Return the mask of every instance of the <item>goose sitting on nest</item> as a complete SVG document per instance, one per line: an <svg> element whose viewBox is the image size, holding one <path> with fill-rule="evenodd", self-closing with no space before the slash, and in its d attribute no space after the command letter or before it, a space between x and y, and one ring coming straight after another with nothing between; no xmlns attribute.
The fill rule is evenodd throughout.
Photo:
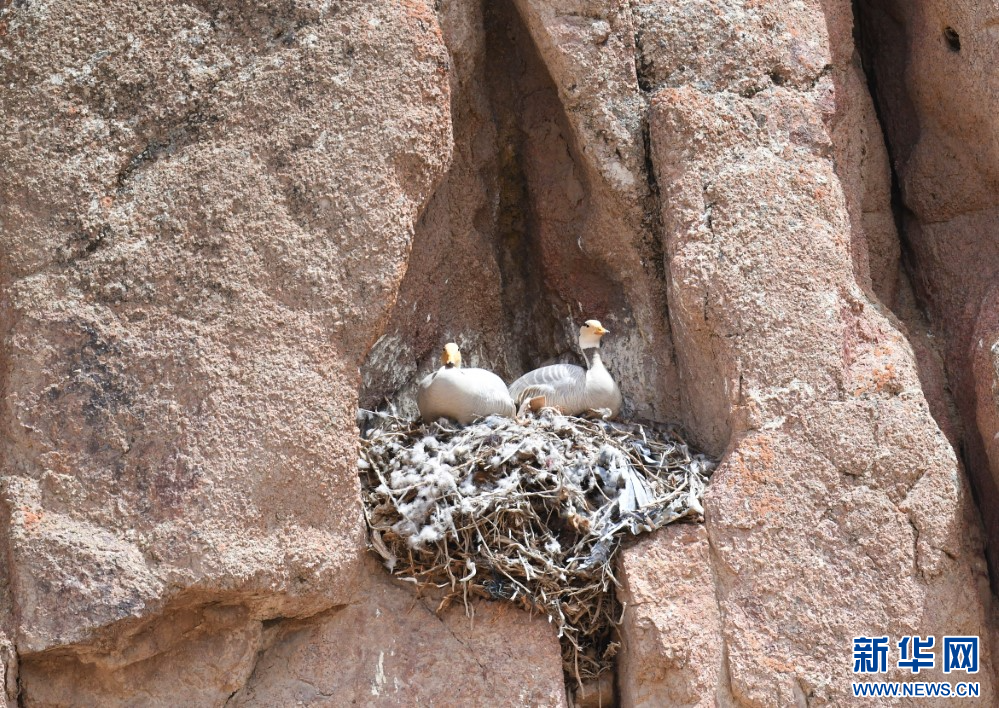
<svg viewBox="0 0 999 708"><path fill-rule="evenodd" d="M456 343L447 343L444 348L441 368L424 378L419 384L417 403L422 418L429 422L441 417L451 418L464 425L477 418L494 414L511 417L515 414L514 404L504 382L492 372L478 368L461 369L461 354Z"/></svg>
<svg viewBox="0 0 999 708"><path fill-rule="evenodd" d="M527 406L534 410L546 406L553 407L568 415L578 415L588 410L610 410L610 417L616 416L622 406L622 396L617 385L603 364L599 354L600 338L609 332L596 320L588 320L581 327L578 341L588 368L567 364L557 364L540 368L523 375L510 386L510 394L523 413Z"/></svg>

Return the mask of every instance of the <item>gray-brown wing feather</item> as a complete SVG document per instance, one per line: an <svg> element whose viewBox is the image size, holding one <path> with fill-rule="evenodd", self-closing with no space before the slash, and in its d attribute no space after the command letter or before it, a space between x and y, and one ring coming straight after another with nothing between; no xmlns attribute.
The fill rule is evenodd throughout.
<svg viewBox="0 0 999 708"><path fill-rule="evenodd" d="M554 400L548 401L549 405L557 405L558 401L564 394L574 391L581 393L585 384L586 370L578 366L567 364L557 364L536 369L522 376L510 385L510 394L516 404L520 405L525 400L542 395Z"/></svg>

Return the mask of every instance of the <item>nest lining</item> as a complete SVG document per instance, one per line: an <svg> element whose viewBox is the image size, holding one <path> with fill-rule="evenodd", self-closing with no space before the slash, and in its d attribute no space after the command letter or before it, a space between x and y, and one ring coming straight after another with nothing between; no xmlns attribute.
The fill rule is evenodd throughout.
<svg viewBox="0 0 999 708"><path fill-rule="evenodd" d="M701 497L716 463L690 449L675 426L616 422L562 415L553 409L543 409L538 417L513 419L491 416L463 428L442 423L418 424L386 413L359 412L362 443L359 464L370 543L393 575L413 582L422 590L437 589L444 593L438 612L460 598L468 611L470 596L507 600L529 610L544 612L559 630L565 674L580 684L610 669L618 645L615 634L623 613L616 599L613 559L624 537L654 530L679 519L701 519Z"/></svg>

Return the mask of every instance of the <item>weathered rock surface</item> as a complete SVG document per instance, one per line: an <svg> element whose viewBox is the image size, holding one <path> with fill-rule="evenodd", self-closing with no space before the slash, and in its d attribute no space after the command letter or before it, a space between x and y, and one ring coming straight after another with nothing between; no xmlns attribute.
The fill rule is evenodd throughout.
<svg viewBox="0 0 999 708"><path fill-rule="evenodd" d="M295 3L124 4L51 2L6 6L2 58L4 132L0 138L2 247L4 406L1 418L4 467L5 538L20 655L94 641L107 627L153 617L172 600L242 604L254 619L309 614L349 600L363 535L354 470L357 365L377 333L405 267L415 217L451 158L446 55L434 15L425 4ZM386 96L385 80L399 87Z"/></svg>
<svg viewBox="0 0 999 708"><path fill-rule="evenodd" d="M711 554L707 534L702 525L680 524L669 527L625 550L619 563L625 585L619 596L625 608L622 632L625 642L618 665L619 692L623 705L650 708L654 706L715 706L720 697L723 662L720 618L711 567Z"/></svg>
<svg viewBox="0 0 999 708"><path fill-rule="evenodd" d="M4 345L3 484L10 627L21 661L20 700L27 705L100 704L174 705L180 689L189 705L221 705L242 686L287 619L346 604L367 586L358 584L363 536L355 467L358 366L383 327L405 270L416 219L451 160L449 58L430 4L414 3L228 3L110 6L98 3L35 3L6 8L1 19L4 134L0 151L6 169L0 184ZM558 647L547 625L489 606L475 631L434 622L410 665L456 679L476 664L475 651L521 678L511 702L564 702ZM337 636L331 650L309 665L317 676L332 673L374 635ZM462 640L475 650L463 665L445 658ZM380 625L383 637L401 636L393 613ZM343 629L319 618L301 632ZM3 666L16 670L15 656L4 643ZM440 689L419 672L427 697ZM12 701L18 684L8 670L6 686ZM395 610L410 596L395 588ZM343 619L358 611L352 604L334 616ZM484 677L477 690L484 695L494 676Z"/></svg>
<svg viewBox="0 0 999 708"><path fill-rule="evenodd" d="M993 578L999 567L999 463L994 441L999 428L993 395L995 372L988 353L999 339L995 323L999 313L994 289L999 272L999 247L994 236L999 217L999 147L995 127L997 101L995 8L986 3L966 1L949 3L927 0L915 3L870 0L859 5L865 53L883 120L899 187L904 236L917 293L928 308L946 367L963 434L959 443L977 494L990 541L989 554Z"/></svg>
<svg viewBox="0 0 999 708"><path fill-rule="evenodd" d="M27 706L165 706L182 704L197 707L221 706L247 681L263 644L262 622L252 619L246 607L237 605L209 604L185 609L168 610L153 622L120 632L116 638L117 649L102 651L103 647L41 653L23 659L21 663L21 704Z"/></svg>
<svg viewBox="0 0 999 708"><path fill-rule="evenodd" d="M682 420L697 443L725 457L708 496L704 526L667 529L629 548L619 565L627 603L617 689L624 705L824 705L847 701L854 635L990 634L990 597L978 518L952 443L963 445L989 527L995 530L999 368L994 230L996 198L992 20L981 3L860 1L863 48L876 78L879 126L853 39L852 4L842 0L788 3L559 0L358 2L213 0L169 5L50 1L6 4L0 12L0 240L4 577L0 594L0 654L8 702L170 705L183 685L192 705L475 703L564 705L557 645L547 624L498 604L478 604L473 625L456 609L442 616L360 560L364 534L357 496L355 406L404 401L445 341L457 340L471 365L486 365L509 378L548 359L570 357L577 320L596 315L612 329L605 354L635 414ZM905 207L899 244L883 124ZM983 705L995 702L991 643L983 645Z"/></svg>
<svg viewBox="0 0 999 708"><path fill-rule="evenodd" d="M707 528L722 631L712 655L722 655L724 665L691 666L686 675L716 681L719 700L746 705L786 705L800 701L837 702L849 692L851 639L858 631L938 634L958 628L985 637L989 601L974 510L954 452L930 415L909 343L877 297L892 305L898 294L899 249L891 216L887 160L852 40L850 4L829 2L796 5L636 3L628 11L609 3L524 3L518 4L571 117L582 153L601 156L601 140L622 142L635 122L618 99L630 91L611 59L616 47L629 47L635 31L639 61L635 82L655 95L649 120L656 182L660 188L673 343L678 359L682 416L699 441L728 454L708 497ZM625 673L656 675L657 661L626 625ZM669 678L658 695L637 679L621 682L625 702L668 700ZM586 42L596 26L610 28L601 41L605 55ZM624 560L626 582L653 572ZM949 595L963 600L944 609L938 602ZM663 656L657 670L669 672L670 660Z"/></svg>
<svg viewBox="0 0 999 708"><path fill-rule="evenodd" d="M759 706L842 701L849 695L851 638L859 632L934 635L963 631L985 637L988 595L972 503L953 451L936 425L921 394L912 351L889 317L858 285L850 259L851 233L846 201L830 157L832 146L823 129L822 93L807 86L791 88L779 86L749 98L686 87L659 91L652 113L653 160L661 183L668 258L673 276L671 307L678 350L694 345L701 373L683 376L686 382L719 377L726 385L703 399L704 415L727 416L734 430L729 449L704 504L722 625L727 691L738 704ZM983 678L983 690L992 695L991 676ZM825 34L810 37L821 49ZM962 598L944 607L943 597Z"/></svg>
<svg viewBox="0 0 999 708"><path fill-rule="evenodd" d="M411 587L389 579L373 561L368 564L368 580L356 603L336 610L302 626L279 627L271 641L273 645L261 655L247 685L231 699L230 705L243 707L377 705L466 706L487 702L493 705L566 706L558 642L553 627L541 616L532 616L506 603L475 602L473 618L467 617L461 603L436 616L436 602L429 598L415 599Z"/></svg>

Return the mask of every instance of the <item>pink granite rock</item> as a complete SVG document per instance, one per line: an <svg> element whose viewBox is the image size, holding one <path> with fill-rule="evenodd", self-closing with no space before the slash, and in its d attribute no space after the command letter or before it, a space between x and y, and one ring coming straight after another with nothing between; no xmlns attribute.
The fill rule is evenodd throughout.
<svg viewBox="0 0 999 708"><path fill-rule="evenodd" d="M953 2L926 0L914 3L887 0L860 4L860 34L884 124L899 187L899 211L904 217L904 237L918 301L926 309L938 350L946 366L949 390L953 396L955 437L974 485L990 542L987 546L993 578L999 563L999 461L993 451L997 416L989 390L995 373L985 359L997 314L993 289L999 273L999 245L993 235L999 219L999 144L994 127L997 105L995 9L987 3L964 0Z"/></svg>
<svg viewBox="0 0 999 708"><path fill-rule="evenodd" d="M436 600L415 598L411 585L391 580L373 560L368 565L368 579L356 602L300 625L290 623L273 634L245 688L231 698L230 705L242 707L376 705L465 706L486 702L496 705L558 707L566 705L558 642L553 627L541 616L532 616L505 602L474 602L472 617L467 617L460 602L440 615L435 614Z"/></svg>
<svg viewBox="0 0 999 708"><path fill-rule="evenodd" d="M624 587L619 596L624 606L624 619L621 630L624 641L618 664L619 690L623 705L644 708L655 706L715 706L723 667L721 628L718 603L715 595L709 541L703 525L678 524L666 528L624 550L619 566L624 577Z"/></svg>
<svg viewBox="0 0 999 708"><path fill-rule="evenodd" d="M798 143L779 126L807 124L813 107L807 98L777 87L763 100L683 88L661 90L652 108L653 157L664 192L663 209L673 286L674 330L681 363L696 362L684 381L714 381L714 387L689 391L695 416L727 418L733 435L721 467L715 475L705 505L721 619L727 695L745 705L787 705L800 700L837 702L849 696L851 637L866 633L941 635L961 631L985 637L989 597L971 500L952 449L929 414L907 342L874 301L858 286L850 259L850 224L843 194L820 134ZM982 678L985 693L992 695L991 676ZM961 601L942 605L943 597L961 597Z"/></svg>
<svg viewBox="0 0 999 708"><path fill-rule="evenodd" d="M3 460L4 537L18 653L24 662L47 649L84 655L93 644L117 652L131 624L148 622L174 604L220 603L243 607L252 620L312 614L352 598L363 533L355 471L358 365L384 323L405 267L415 219L451 159L446 50L429 3L280 2L263 5L238 1L202 4L66 2L5 4L3 23L4 130L0 139L0 219L4 400L0 421Z"/></svg>
<svg viewBox="0 0 999 708"><path fill-rule="evenodd" d="M0 656L8 702L176 705L255 705L369 703L564 705L558 648L548 624L502 605L478 603L474 625L455 609L440 618L360 557L364 536L354 471L356 406L406 403L443 341L458 340L470 361L511 377L548 359L571 359L577 320L596 315L613 330L604 353L635 414L682 421L695 441L723 459L706 500L706 524L666 529L626 550L619 567L627 608L617 686L623 705L836 705L848 702L853 635L972 634L983 636L983 705L995 702L990 596L979 521L952 443L962 445L994 536L996 402L995 163L991 18L980 2L859 2L861 47L877 89L876 117L853 36L853 5L843 0L798 3L565 0L350 2L54 3L7 3L0 12L0 161L0 292L4 546ZM894 204L883 124L904 204Z"/></svg>

